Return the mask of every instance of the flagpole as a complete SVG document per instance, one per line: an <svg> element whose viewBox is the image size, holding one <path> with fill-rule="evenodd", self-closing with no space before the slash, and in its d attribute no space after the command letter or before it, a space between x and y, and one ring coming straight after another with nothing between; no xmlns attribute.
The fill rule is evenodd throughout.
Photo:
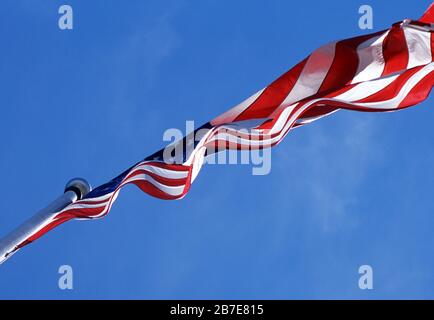
<svg viewBox="0 0 434 320"><path fill-rule="evenodd" d="M85 179L79 178L73 178L65 186L64 194L57 198L46 207L38 212L33 216L4 237L0 239L0 265L16 252L17 246L21 244L36 232L48 221L60 211L70 204L82 198L91 191L91 186Z"/></svg>

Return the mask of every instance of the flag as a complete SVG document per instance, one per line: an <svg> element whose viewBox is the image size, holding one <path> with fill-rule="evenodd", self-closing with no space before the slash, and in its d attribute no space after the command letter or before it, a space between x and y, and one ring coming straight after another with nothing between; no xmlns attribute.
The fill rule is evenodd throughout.
<svg viewBox="0 0 434 320"><path fill-rule="evenodd" d="M133 184L149 195L163 199L179 199L185 196L203 164L204 158L224 149L253 149L268 148L278 144L292 129L303 126L340 110L350 110L364 112L387 112L400 110L417 104L426 99L431 89L434 79L434 66L433 59L434 3L419 20L406 20L393 24L390 29L330 43L322 46L266 87L226 112L205 124L171 147L182 146L184 151L177 157L167 157L167 148L162 149L134 165L110 181L96 188L79 200L69 205L46 221L35 232L5 255L6 256L38 238L53 228L71 219L95 219L106 216L123 186ZM198 132L202 133L196 140Z"/></svg>

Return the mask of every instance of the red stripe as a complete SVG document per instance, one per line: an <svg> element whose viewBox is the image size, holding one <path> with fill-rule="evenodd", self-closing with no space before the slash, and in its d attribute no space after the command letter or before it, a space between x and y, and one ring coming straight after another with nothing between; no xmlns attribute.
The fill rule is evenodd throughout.
<svg viewBox="0 0 434 320"><path fill-rule="evenodd" d="M318 92L319 95L324 95L331 91L350 83L355 76L358 68L359 60L357 49L360 44L374 37L376 37L384 33L386 31L378 31L380 32L348 39L337 42L336 46L335 57L330 69L321 86Z"/></svg>
<svg viewBox="0 0 434 320"><path fill-rule="evenodd" d="M173 200L181 198L187 192L184 188L184 192L180 195L175 196L167 194L155 186L151 183L147 181L141 180L139 180L137 181L130 182L135 185L139 188L144 192L154 197L166 200Z"/></svg>
<svg viewBox="0 0 434 320"><path fill-rule="evenodd" d="M239 115L237 117L234 121L238 121L264 118L273 112L283 102L294 86L298 79L307 61L307 58L281 76L267 87L258 98L258 99Z"/></svg>
<svg viewBox="0 0 434 320"><path fill-rule="evenodd" d="M303 112L298 119L308 118L322 116L332 112L340 108L324 105L322 106L314 106Z"/></svg>
<svg viewBox="0 0 434 320"><path fill-rule="evenodd" d="M415 86L412 89L401 103L400 102L399 108L404 108L412 106L421 102L425 100L428 96L432 88L434 81L434 70L427 75Z"/></svg>
<svg viewBox="0 0 434 320"><path fill-rule="evenodd" d="M429 8L425 11L424 15L419 19L421 22L430 23L434 23L434 3L432 3Z"/></svg>
<svg viewBox="0 0 434 320"><path fill-rule="evenodd" d="M408 49L406 41L404 32L400 25L396 24L392 26L392 27L389 33L383 42L383 55L385 62L385 66L383 71L382 76L388 75L402 70L406 68L408 64L409 56Z"/></svg>

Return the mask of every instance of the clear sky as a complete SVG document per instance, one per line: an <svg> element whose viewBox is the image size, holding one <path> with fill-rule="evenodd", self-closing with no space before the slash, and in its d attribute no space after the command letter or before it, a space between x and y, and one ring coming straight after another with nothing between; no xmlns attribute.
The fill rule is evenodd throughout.
<svg viewBox="0 0 434 320"><path fill-rule="evenodd" d="M290 133L272 153L272 172L265 176L252 176L250 165L205 165L186 197L179 201L164 201L152 198L132 186L124 188L108 216L101 220L68 222L21 251L0 267L0 298L144 298L157 299L222 298L275 298L434 298L434 96L420 105L397 113L377 114L340 112ZM199 125L213 118L266 85L321 45L331 41L381 30L405 18L419 18L431 1L369 1L374 10L374 30L360 30L358 8L363 2L351 0L305 1L123 1L117 0L67 1L74 9L74 30L59 31L57 10L64 1L1 1L0 20L1 49L0 54L0 167L1 173L0 234L4 234L62 193L66 180L75 176L85 177L96 187L164 145L163 132L169 128L183 128L186 120L193 120ZM358 267L365 264L371 265L374 272L374 289L362 291L358 286ZM67 264L74 270L74 290L58 289L58 267Z"/></svg>

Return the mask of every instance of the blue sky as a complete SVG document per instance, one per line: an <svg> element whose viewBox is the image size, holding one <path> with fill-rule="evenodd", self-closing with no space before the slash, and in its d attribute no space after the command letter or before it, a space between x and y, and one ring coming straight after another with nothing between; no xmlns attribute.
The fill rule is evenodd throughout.
<svg viewBox="0 0 434 320"><path fill-rule="evenodd" d="M68 222L21 251L0 267L0 298L44 298L65 299L116 298L175 299L208 298L227 299L434 298L434 206L432 195L434 188L433 97L416 107L396 113L378 114L340 112L291 133L272 153L272 172L265 176L252 176L249 165L205 166L185 199L178 201L164 201L152 198L132 186L124 188L109 215L102 220ZM164 146L163 133L168 128L183 128L186 120L194 120L199 126L258 90L324 43L370 32L358 29L360 1L200 1L67 1L74 8L74 30L62 31L57 27L59 1L9 1L2 1L0 16L1 57L0 62L0 130L1 170L0 233L5 234L61 193L67 180L75 176L84 176L95 186L107 181L132 164ZM387 1L369 1L374 10L374 32L405 18L418 18L429 5L429 1L395 1L392 7ZM361 291L358 287L358 267L364 264L372 265L374 272L374 290ZM58 267L66 263L74 269L74 289L63 291L58 288Z"/></svg>

